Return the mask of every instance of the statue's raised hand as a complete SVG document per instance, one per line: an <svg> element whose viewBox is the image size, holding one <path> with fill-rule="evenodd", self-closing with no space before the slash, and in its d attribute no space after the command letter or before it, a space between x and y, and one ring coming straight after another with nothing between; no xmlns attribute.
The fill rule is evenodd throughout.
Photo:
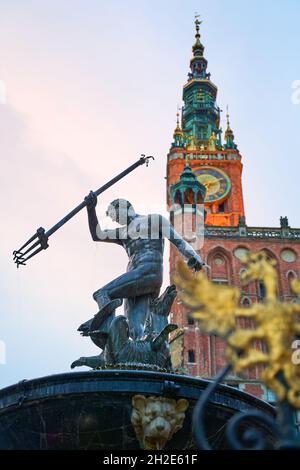
<svg viewBox="0 0 300 470"><path fill-rule="evenodd" d="M209 266L199 257L191 257L188 262L188 266L190 269L194 269L195 271L199 271L204 267L208 268Z"/></svg>
<svg viewBox="0 0 300 470"><path fill-rule="evenodd" d="M84 198L85 203L86 201L87 209L92 209L96 207L97 203L97 196L93 191L89 191L91 192Z"/></svg>

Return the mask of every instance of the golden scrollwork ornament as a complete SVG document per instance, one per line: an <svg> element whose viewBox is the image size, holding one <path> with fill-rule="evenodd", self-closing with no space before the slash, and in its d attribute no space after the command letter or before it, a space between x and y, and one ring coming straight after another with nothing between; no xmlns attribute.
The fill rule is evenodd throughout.
<svg viewBox="0 0 300 470"><path fill-rule="evenodd" d="M225 355L227 359L233 366L234 370L238 373L249 367L259 365L264 366L261 378L264 384L275 392L279 401L287 399L294 408L300 409L300 365L293 363L292 358L293 354L292 345L300 333L300 303L281 302L278 297L278 279L275 260L270 260L265 252L261 251L257 253L251 253L241 261L247 267L241 276L242 285L246 285L253 281L260 281L264 283L266 294L264 302L253 304L248 308L239 307L240 292L236 287L215 285L201 272L194 277L183 262L178 265L178 274L175 279L177 286L183 290L178 294L183 302L192 312L193 317L201 321L201 328L203 332L217 334L226 340L227 344ZM254 329L241 328L239 318L252 318ZM291 287L300 300L300 280L294 280ZM258 350L254 344L258 339L265 345L264 350Z"/></svg>

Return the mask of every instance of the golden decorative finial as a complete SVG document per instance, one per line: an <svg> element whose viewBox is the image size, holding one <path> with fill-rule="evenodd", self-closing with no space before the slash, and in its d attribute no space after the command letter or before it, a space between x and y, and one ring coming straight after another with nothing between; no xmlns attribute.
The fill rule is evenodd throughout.
<svg viewBox="0 0 300 470"><path fill-rule="evenodd" d="M195 21L196 35L195 33L196 42L199 42L200 36L200 26L202 23L203 22L198 19L199 17L200 19L200 16L196 11L195 16Z"/></svg>
<svg viewBox="0 0 300 470"><path fill-rule="evenodd" d="M200 16L196 11L195 14L195 20L196 32L197 36L199 34L200 24L202 24L202 20L201 22L198 18L200 18Z"/></svg>
<svg viewBox="0 0 300 470"><path fill-rule="evenodd" d="M180 123L179 119L180 117L180 112L179 114L180 108L178 104L177 108L176 117L176 127L174 131L174 135L183 135L182 128L181 130Z"/></svg>
<svg viewBox="0 0 300 470"><path fill-rule="evenodd" d="M180 112L179 114L180 108L178 104L177 109L177 114L176 112L177 121L177 127L179 127L179 120Z"/></svg>
<svg viewBox="0 0 300 470"><path fill-rule="evenodd" d="M196 32L195 36L196 40L192 48L194 56L195 57L199 57L203 55L204 47L201 43L200 38L200 26L202 23L203 22L198 19L201 16L196 13L195 14L195 24Z"/></svg>
<svg viewBox="0 0 300 470"><path fill-rule="evenodd" d="M275 260L270 260L264 251L249 254L242 262L247 269L241 276L242 283L246 285L252 281L263 281L266 291L266 297L264 303L256 303L247 308L239 307L240 291L234 287L217 285L207 279L201 272L194 277L184 263L180 263L178 267L179 274L174 281L183 290L179 295L184 304L192 310L194 318L200 320L202 331L206 333L214 333L224 338L227 342L226 357L237 373L246 368L258 365L265 365L261 378L265 385L274 391L280 401L287 399L290 404L300 410L300 367L292 359L293 352L292 345L300 333L300 323L296 320L300 312L300 304L283 302L279 300L277 291L278 277ZM241 328L238 318L252 318L255 325L254 329ZM300 279L293 281L292 286L293 292L300 298ZM254 345L257 340L263 341L266 346L266 352L257 350Z"/></svg>
<svg viewBox="0 0 300 470"><path fill-rule="evenodd" d="M230 126L229 113L229 108L227 104L226 109L227 127L225 133L225 138L226 142L227 142L229 138L233 141L234 139L234 134Z"/></svg>
<svg viewBox="0 0 300 470"><path fill-rule="evenodd" d="M229 107L227 104L226 109L226 113L227 123L227 127L230 128L229 115Z"/></svg>

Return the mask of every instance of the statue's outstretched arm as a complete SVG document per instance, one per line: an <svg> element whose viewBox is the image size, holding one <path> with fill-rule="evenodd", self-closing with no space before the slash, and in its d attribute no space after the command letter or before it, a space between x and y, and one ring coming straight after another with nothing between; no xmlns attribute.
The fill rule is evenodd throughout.
<svg viewBox="0 0 300 470"><path fill-rule="evenodd" d="M185 259L187 259L189 267L194 268L195 270L199 270L207 264L202 260L200 255L193 248L189 243L184 240L181 236L169 222L166 218L162 217L161 216L162 236L168 238L171 243L176 246L176 247Z"/></svg>

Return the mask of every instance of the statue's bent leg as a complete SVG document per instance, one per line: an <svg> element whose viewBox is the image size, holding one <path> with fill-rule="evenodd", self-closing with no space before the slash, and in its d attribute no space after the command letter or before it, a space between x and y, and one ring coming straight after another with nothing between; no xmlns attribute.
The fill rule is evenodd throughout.
<svg viewBox="0 0 300 470"><path fill-rule="evenodd" d="M103 287L94 293L93 296L99 307L99 315L98 313L100 323L109 314L112 308L116 309L115 302L123 302L119 299L131 299L130 304L134 303L136 297L138 297L157 294L161 286L162 280L161 270L160 269L149 272L142 268L137 268L120 276ZM136 338L140 338L143 332L145 320L148 312L148 302L146 302L145 308L135 309L136 313L131 315L128 310L128 317L130 325L131 334Z"/></svg>
<svg viewBox="0 0 300 470"><path fill-rule="evenodd" d="M143 295L152 294L160 289L162 282L162 276L160 270L148 272L142 268L137 268L124 274L107 284L96 292L94 294L94 298L98 296L101 293L106 292L111 299L120 299L140 296Z"/></svg>
<svg viewBox="0 0 300 470"><path fill-rule="evenodd" d="M132 339L136 340L140 340L144 336L145 330L146 320L150 312L150 306L152 297L151 293L147 295L140 296L126 299L124 307L125 314L128 320L130 335Z"/></svg>
<svg viewBox="0 0 300 470"><path fill-rule="evenodd" d="M114 299L111 298L108 292L104 289L100 289L100 290L94 293L93 297L98 304L99 308L99 312L103 318L103 320L109 316L112 312L122 305L122 300L118 298Z"/></svg>

